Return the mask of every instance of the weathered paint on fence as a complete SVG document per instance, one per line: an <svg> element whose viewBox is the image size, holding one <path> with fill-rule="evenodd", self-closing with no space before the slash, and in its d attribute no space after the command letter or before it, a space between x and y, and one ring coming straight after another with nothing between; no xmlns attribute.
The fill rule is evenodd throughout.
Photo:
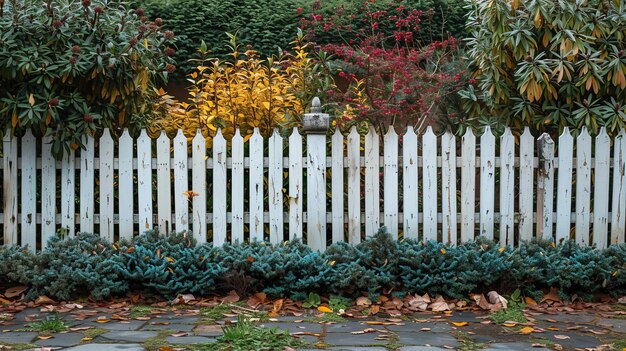
<svg viewBox="0 0 626 351"><path fill-rule="evenodd" d="M157 226L163 232L189 230L199 242L211 241L215 244L253 239L275 242L302 237L315 249L323 250L327 243L346 240L354 244L375 233L381 223L387 226L394 236L422 239L434 239L452 243L470 240L481 234L499 240L502 245L513 245L536 236L558 240L574 237L578 242L600 246L624 242L626 222L626 131L611 139L604 130L593 138L585 129L574 139L567 128L555 143L547 134L535 139L528 130L516 137L508 130L497 136L488 129L478 137L469 129L461 139L449 133L437 137L430 128L420 137L412 129L397 131L391 129L383 137L371 129L361 136L354 127L347 136L335 130L330 136L308 134L306 143L297 129L286 139L277 133L265 139L256 131L246 142L238 130L230 141L219 132L209 142L198 132L189 145L181 132L172 141L164 132L154 141L144 131L134 140L126 131L118 141L107 131L99 138L84 138L85 147L57 162L51 157L49 140L38 140L28 133L22 138L4 137L2 166L3 212L0 216L5 244L19 243L38 248L60 229L69 236L78 231L94 231L111 240L126 238Z"/></svg>

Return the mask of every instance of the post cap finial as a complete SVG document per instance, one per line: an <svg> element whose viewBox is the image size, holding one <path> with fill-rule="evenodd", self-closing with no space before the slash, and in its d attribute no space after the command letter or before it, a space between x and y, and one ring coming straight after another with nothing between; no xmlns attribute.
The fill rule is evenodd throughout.
<svg viewBox="0 0 626 351"><path fill-rule="evenodd" d="M312 103L311 109L311 113L321 113L321 103L319 97L317 97L317 96L313 98Z"/></svg>

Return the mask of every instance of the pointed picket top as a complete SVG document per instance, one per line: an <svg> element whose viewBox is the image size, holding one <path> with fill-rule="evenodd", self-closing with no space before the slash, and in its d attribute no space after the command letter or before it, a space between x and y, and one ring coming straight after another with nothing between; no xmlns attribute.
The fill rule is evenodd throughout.
<svg viewBox="0 0 626 351"><path fill-rule="evenodd" d="M199 127L196 131L196 133L193 138L192 141L192 145L196 145L196 144L201 142L204 140L206 140L202 133L202 131Z"/></svg>
<svg viewBox="0 0 626 351"><path fill-rule="evenodd" d="M591 140L591 137L589 133L587 128L584 126L583 126L581 131L578 137L578 140L587 139Z"/></svg>
<svg viewBox="0 0 626 351"><path fill-rule="evenodd" d="M544 143L541 145L554 145L554 142L550 135L547 133L543 133L538 139L538 141Z"/></svg>
<svg viewBox="0 0 626 351"><path fill-rule="evenodd" d="M178 128L177 133L174 139L175 143L182 142L183 138L184 139L186 143L186 139L187 141L185 134L184 136L184 132L180 129L179 130Z"/></svg>
<svg viewBox="0 0 626 351"><path fill-rule="evenodd" d="M292 133L290 134L290 138L296 136L300 137L301 135L298 128L296 127L295 126L292 130Z"/></svg>
<svg viewBox="0 0 626 351"><path fill-rule="evenodd" d="M239 128L236 128L235 131L235 133L233 137L233 140L238 139L243 139L243 137L242 136Z"/></svg>
<svg viewBox="0 0 626 351"><path fill-rule="evenodd" d="M602 126L599 133L598 134L596 138L610 139L609 135L607 134L606 127L604 126Z"/></svg>
<svg viewBox="0 0 626 351"><path fill-rule="evenodd" d="M348 136L351 137L361 138L357 130L356 126L352 126L351 128Z"/></svg>
<svg viewBox="0 0 626 351"><path fill-rule="evenodd" d="M157 139L159 141L163 141L167 139L169 143L169 137L167 135L165 130L162 130L160 134Z"/></svg>
<svg viewBox="0 0 626 351"><path fill-rule="evenodd" d="M436 136L432 128L432 126L428 126L424 134L425 139L426 137L431 138L435 138L436 140Z"/></svg>
<svg viewBox="0 0 626 351"><path fill-rule="evenodd" d="M569 139L573 138L572 137L571 133L569 129L570 128L566 126L559 137L559 142L562 140Z"/></svg>
<svg viewBox="0 0 626 351"><path fill-rule="evenodd" d="M272 134L271 134L270 138L270 142L274 141L276 137L282 139L282 137L279 132L278 129L279 128L273 128Z"/></svg>
<svg viewBox="0 0 626 351"><path fill-rule="evenodd" d="M216 132L216 134L213 139L214 146L215 145L217 141L218 142L226 141L223 135L222 130L221 128L218 128ZM256 132L256 127L255 130Z"/></svg>
<svg viewBox="0 0 626 351"><path fill-rule="evenodd" d="M484 140L491 140L491 139L495 140L495 136L490 126L485 126L483 133L481 136L481 141Z"/></svg>
<svg viewBox="0 0 626 351"><path fill-rule="evenodd" d="M467 140L474 139L475 141L476 136L473 131L472 128L467 128L465 133L463 134L462 138L465 139L469 139Z"/></svg>
<svg viewBox="0 0 626 351"><path fill-rule="evenodd" d="M104 128L103 131L103 133L100 139L100 140L104 139L108 141L108 140L112 140L112 136L110 132L109 128Z"/></svg>
<svg viewBox="0 0 626 351"><path fill-rule="evenodd" d="M339 128L337 127L333 133L332 138L334 139L339 138L343 139L343 135Z"/></svg>
<svg viewBox="0 0 626 351"><path fill-rule="evenodd" d="M369 125L368 128L368 130L366 134L366 137L373 138L378 138L378 135L373 125Z"/></svg>
<svg viewBox="0 0 626 351"><path fill-rule="evenodd" d="M403 136L403 141L407 140L408 139L413 140L413 139L417 140L417 134L416 134L413 126L407 126L407 128L406 132Z"/></svg>
<svg viewBox="0 0 626 351"><path fill-rule="evenodd" d="M393 126L394 125L390 125L388 130L387 132L384 136L384 138L390 137L397 136L397 134Z"/></svg>

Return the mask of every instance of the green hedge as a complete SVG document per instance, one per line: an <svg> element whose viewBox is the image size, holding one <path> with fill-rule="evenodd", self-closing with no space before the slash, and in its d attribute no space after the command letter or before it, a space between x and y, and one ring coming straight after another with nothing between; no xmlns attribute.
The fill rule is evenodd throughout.
<svg viewBox="0 0 626 351"><path fill-rule="evenodd" d="M615 245L603 250L580 246L568 241L556 246L549 242L534 242L523 244L519 248L503 247L483 239L457 246L430 241L394 240L383 231L354 247L345 243L332 244L324 253L315 252L298 240L276 245L259 242L244 244L227 244L215 248L209 244L199 245L186 234L163 236L150 232L127 242L112 245L94 235L80 234L71 239L53 238L47 248L36 255L23 248L0 246L0 283L29 286L28 299L43 295L62 300L84 296L99 299L122 295L132 291L157 294L170 299L185 292L200 295L224 294L233 289L242 295L263 291L272 297L289 297L301 301L309 292L355 296L366 293L374 300L381 294L392 290L399 293L427 293L467 299L469 292L479 293L494 289L505 295L518 288L529 296L540 296L542 291L555 286L564 295L576 294L588 297L597 292L619 295L626 293L626 244Z"/></svg>
<svg viewBox="0 0 626 351"><path fill-rule="evenodd" d="M146 0L135 2L137 6L141 6L150 19L162 18L169 29L174 30L177 36L177 53L174 57L180 69L179 73L188 72L195 66L187 60L197 57L196 53L203 40L214 57L224 57L231 52L226 43L228 39L224 32L238 33L238 42L244 46L251 45L259 52L266 55L276 54L279 47L283 49L290 49L290 43L296 38L299 15L297 13L298 1L292 0L260 0L243 2L238 0Z"/></svg>

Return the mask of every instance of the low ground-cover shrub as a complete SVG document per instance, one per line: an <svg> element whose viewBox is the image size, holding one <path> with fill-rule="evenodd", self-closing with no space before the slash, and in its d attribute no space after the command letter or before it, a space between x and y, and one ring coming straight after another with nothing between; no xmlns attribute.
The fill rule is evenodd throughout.
<svg viewBox="0 0 626 351"><path fill-rule="evenodd" d="M241 296L262 291L272 297L289 297L299 300L311 293L356 296L366 293L375 301L380 294L392 292L440 294L457 298L467 298L470 293L480 293L495 289L504 294L519 288L526 295L539 295L541 291L554 287L565 295L577 294L582 296L597 292L619 294L626 291L626 244L615 245L603 250L580 246L568 241L557 245L550 242L529 242L517 248L501 247L496 243L480 238L474 242L458 245L410 240L395 240L383 231L356 246L341 243L331 244L324 253L315 252L298 240L274 245L263 242L232 244L215 247L211 244L197 245L193 238L185 233L162 236L155 232L136 237L130 242L110 244L94 235L82 234L70 239L53 238L45 250L36 254L21 248L0 248L0 284L29 286L28 298L44 295L63 300L88 295L96 300L140 290L170 298L178 294L191 293L198 295L225 294L234 289Z"/></svg>

